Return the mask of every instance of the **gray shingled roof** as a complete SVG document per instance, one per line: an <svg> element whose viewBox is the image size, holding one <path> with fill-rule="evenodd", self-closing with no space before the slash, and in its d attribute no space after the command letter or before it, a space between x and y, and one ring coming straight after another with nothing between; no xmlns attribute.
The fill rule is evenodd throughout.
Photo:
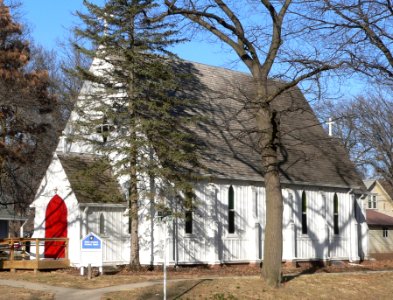
<svg viewBox="0 0 393 300"><path fill-rule="evenodd" d="M256 127L255 114L252 101L255 88L252 78L247 74L222 68L195 63L184 62L179 64L181 71L193 75L182 80L182 90L178 92L179 97L198 99L195 111L203 117L191 130L204 147L201 151L201 163L204 167L198 173L220 179L230 179L263 182L263 175L258 144L258 131ZM301 184L364 189L364 185L345 151L338 141L328 136L319 123L311 108L299 89L294 88L273 101L273 106L280 116L281 136L281 172L282 182ZM107 173L101 177L89 176L81 181L81 174L91 162L87 157L68 157L59 155L79 202L113 202L120 201L117 184L111 175L109 165L106 166ZM276 88L280 83L276 81L270 81L270 88Z"/></svg>
<svg viewBox="0 0 393 300"><path fill-rule="evenodd" d="M195 63L190 63L183 67L196 77L185 82L184 93L200 99L201 103L198 109L206 117L193 129L199 139L203 141L206 147L202 156L204 165L207 169L202 172L216 178L222 178L257 181L263 181L263 175L258 147L258 132L256 125L254 109L250 105L255 89L251 76L243 73L221 68ZM323 129L305 98L299 89L295 88L273 100L273 106L280 116L282 134L281 139L281 174L283 182L364 189L363 182L357 173L346 152L334 138L329 137ZM281 83L271 80L269 88L277 87Z"/></svg>
<svg viewBox="0 0 393 300"><path fill-rule="evenodd" d="M120 188L115 178L113 177L111 168L108 162L99 157L90 155L73 153L63 154L58 153L59 159L65 171L69 181L79 203L121 203L125 201L120 192Z"/></svg>

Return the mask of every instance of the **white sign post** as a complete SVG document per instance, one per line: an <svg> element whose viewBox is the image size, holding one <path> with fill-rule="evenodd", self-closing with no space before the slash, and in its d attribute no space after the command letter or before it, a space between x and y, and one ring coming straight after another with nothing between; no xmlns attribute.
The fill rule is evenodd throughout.
<svg viewBox="0 0 393 300"><path fill-rule="evenodd" d="M81 275L84 275L84 267L88 267L89 265L92 267L99 267L100 274L102 274L103 258L102 243L102 239L97 235L91 232L81 240Z"/></svg>
<svg viewBox="0 0 393 300"><path fill-rule="evenodd" d="M164 257L163 270L164 274L163 283L163 299L166 300L167 298L167 271L166 273L167 265L167 222L169 222L173 220L172 214L164 217L161 220L163 226L164 236L164 243L163 248L164 246L163 253Z"/></svg>

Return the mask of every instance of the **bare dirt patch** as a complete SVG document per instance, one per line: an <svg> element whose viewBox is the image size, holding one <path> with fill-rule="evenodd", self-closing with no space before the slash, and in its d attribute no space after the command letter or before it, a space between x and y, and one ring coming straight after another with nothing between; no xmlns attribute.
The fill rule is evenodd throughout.
<svg viewBox="0 0 393 300"><path fill-rule="evenodd" d="M0 299L9 299L28 300L32 300L36 299L45 300L52 300L54 299L54 295L50 293L43 292L30 290L21 288L18 288L6 286L0 286Z"/></svg>

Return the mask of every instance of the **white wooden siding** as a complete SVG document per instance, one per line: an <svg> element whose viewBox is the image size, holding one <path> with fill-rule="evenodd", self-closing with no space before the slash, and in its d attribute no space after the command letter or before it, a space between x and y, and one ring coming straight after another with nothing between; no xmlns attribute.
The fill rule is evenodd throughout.
<svg viewBox="0 0 393 300"><path fill-rule="evenodd" d="M142 264L160 264L163 260L163 247L164 237L168 238L166 251L170 262L182 264L236 262L257 262L263 255L263 247L266 215L265 204L266 193L264 187L246 183L242 184L238 182L224 182L220 183L200 183L194 188L198 199L197 207L193 212L193 232L190 236L184 233L184 219L179 218L167 224L167 232L163 232L163 225L151 216L149 201L142 201L140 216L140 259ZM283 259L349 259L351 247L351 227L355 228L353 221L353 203L350 195L345 192L337 192L339 203L339 235L333 235L333 202L334 192L324 189L297 187L283 189L284 202L283 219ZM104 214L106 231L102 236L103 240L104 264L126 263L129 261L130 247L127 216L124 215L124 207L90 207L87 211L87 230L99 234L100 229L99 224L100 214ZM228 191L231 184L233 186L235 199L235 220L236 228L234 234L228 234ZM303 189L307 193L307 206L308 234L301 234L301 196ZM79 234L78 238L71 237L78 245L83 231L78 222L71 224ZM259 203L256 214L255 199L257 194ZM36 222L40 215L38 211ZM77 264L77 259L72 263Z"/></svg>
<svg viewBox="0 0 393 300"><path fill-rule="evenodd" d="M184 219L178 219L173 228L168 228L168 236L175 234L177 225L177 237L174 242L170 242L167 250L172 263L208 263L258 261L263 255L263 249L266 214L265 207L265 187L229 182L228 183L200 184L195 187L196 194L198 198L198 206L193 215L193 234L187 236L184 231ZM337 192L339 207L339 235L333 235L333 203L334 191L305 188L284 188L283 235L283 259L349 259L350 241L349 237L353 207L350 194ZM235 234L228 234L228 192L231 184L234 190L235 212ZM306 191L307 201L307 216L308 234L301 234L301 196L304 189ZM259 205L256 213L255 200L257 194Z"/></svg>
<svg viewBox="0 0 393 300"><path fill-rule="evenodd" d="M103 260L104 264L121 264L129 260L129 255L127 255L128 249L129 239L129 235L125 233L123 218L124 208L120 207L116 208L112 207L89 207L87 215L87 220L88 232L93 232L98 235L103 239ZM104 233L100 233L100 215L103 214L105 221L105 229ZM125 249L127 249L127 253Z"/></svg>

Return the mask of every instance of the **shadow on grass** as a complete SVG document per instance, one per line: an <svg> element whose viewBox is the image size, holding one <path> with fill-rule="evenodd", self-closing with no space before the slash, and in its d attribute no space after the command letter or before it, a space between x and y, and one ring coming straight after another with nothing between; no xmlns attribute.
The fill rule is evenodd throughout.
<svg viewBox="0 0 393 300"><path fill-rule="evenodd" d="M283 275L282 279L282 283L285 283L290 281L300 276L308 274L312 274L322 271L326 273L331 273L327 270L326 269L326 265L322 262L318 261L314 261L312 262L308 262L308 267L295 274L291 274Z"/></svg>
<svg viewBox="0 0 393 300"><path fill-rule="evenodd" d="M175 300L175 299L179 299L186 294L199 285L204 282L208 281L212 281L212 279L204 279L200 280L196 283L190 287L186 290L182 292L182 293L178 295L173 298Z"/></svg>
<svg viewBox="0 0 393 300"><path fill-rule="evenodd" d="M167 287L167 299L170 300L179 299L185 297L187 300L187 294L202 283L207 281L211 281L213 279L202 279L200 280L184 280L176 282L169 283ZM163 288L162 284L158 284L147 289L145 288L141 289L137 295L133 295L132 299L139 300L159 300L163 299Z"/></svg>

